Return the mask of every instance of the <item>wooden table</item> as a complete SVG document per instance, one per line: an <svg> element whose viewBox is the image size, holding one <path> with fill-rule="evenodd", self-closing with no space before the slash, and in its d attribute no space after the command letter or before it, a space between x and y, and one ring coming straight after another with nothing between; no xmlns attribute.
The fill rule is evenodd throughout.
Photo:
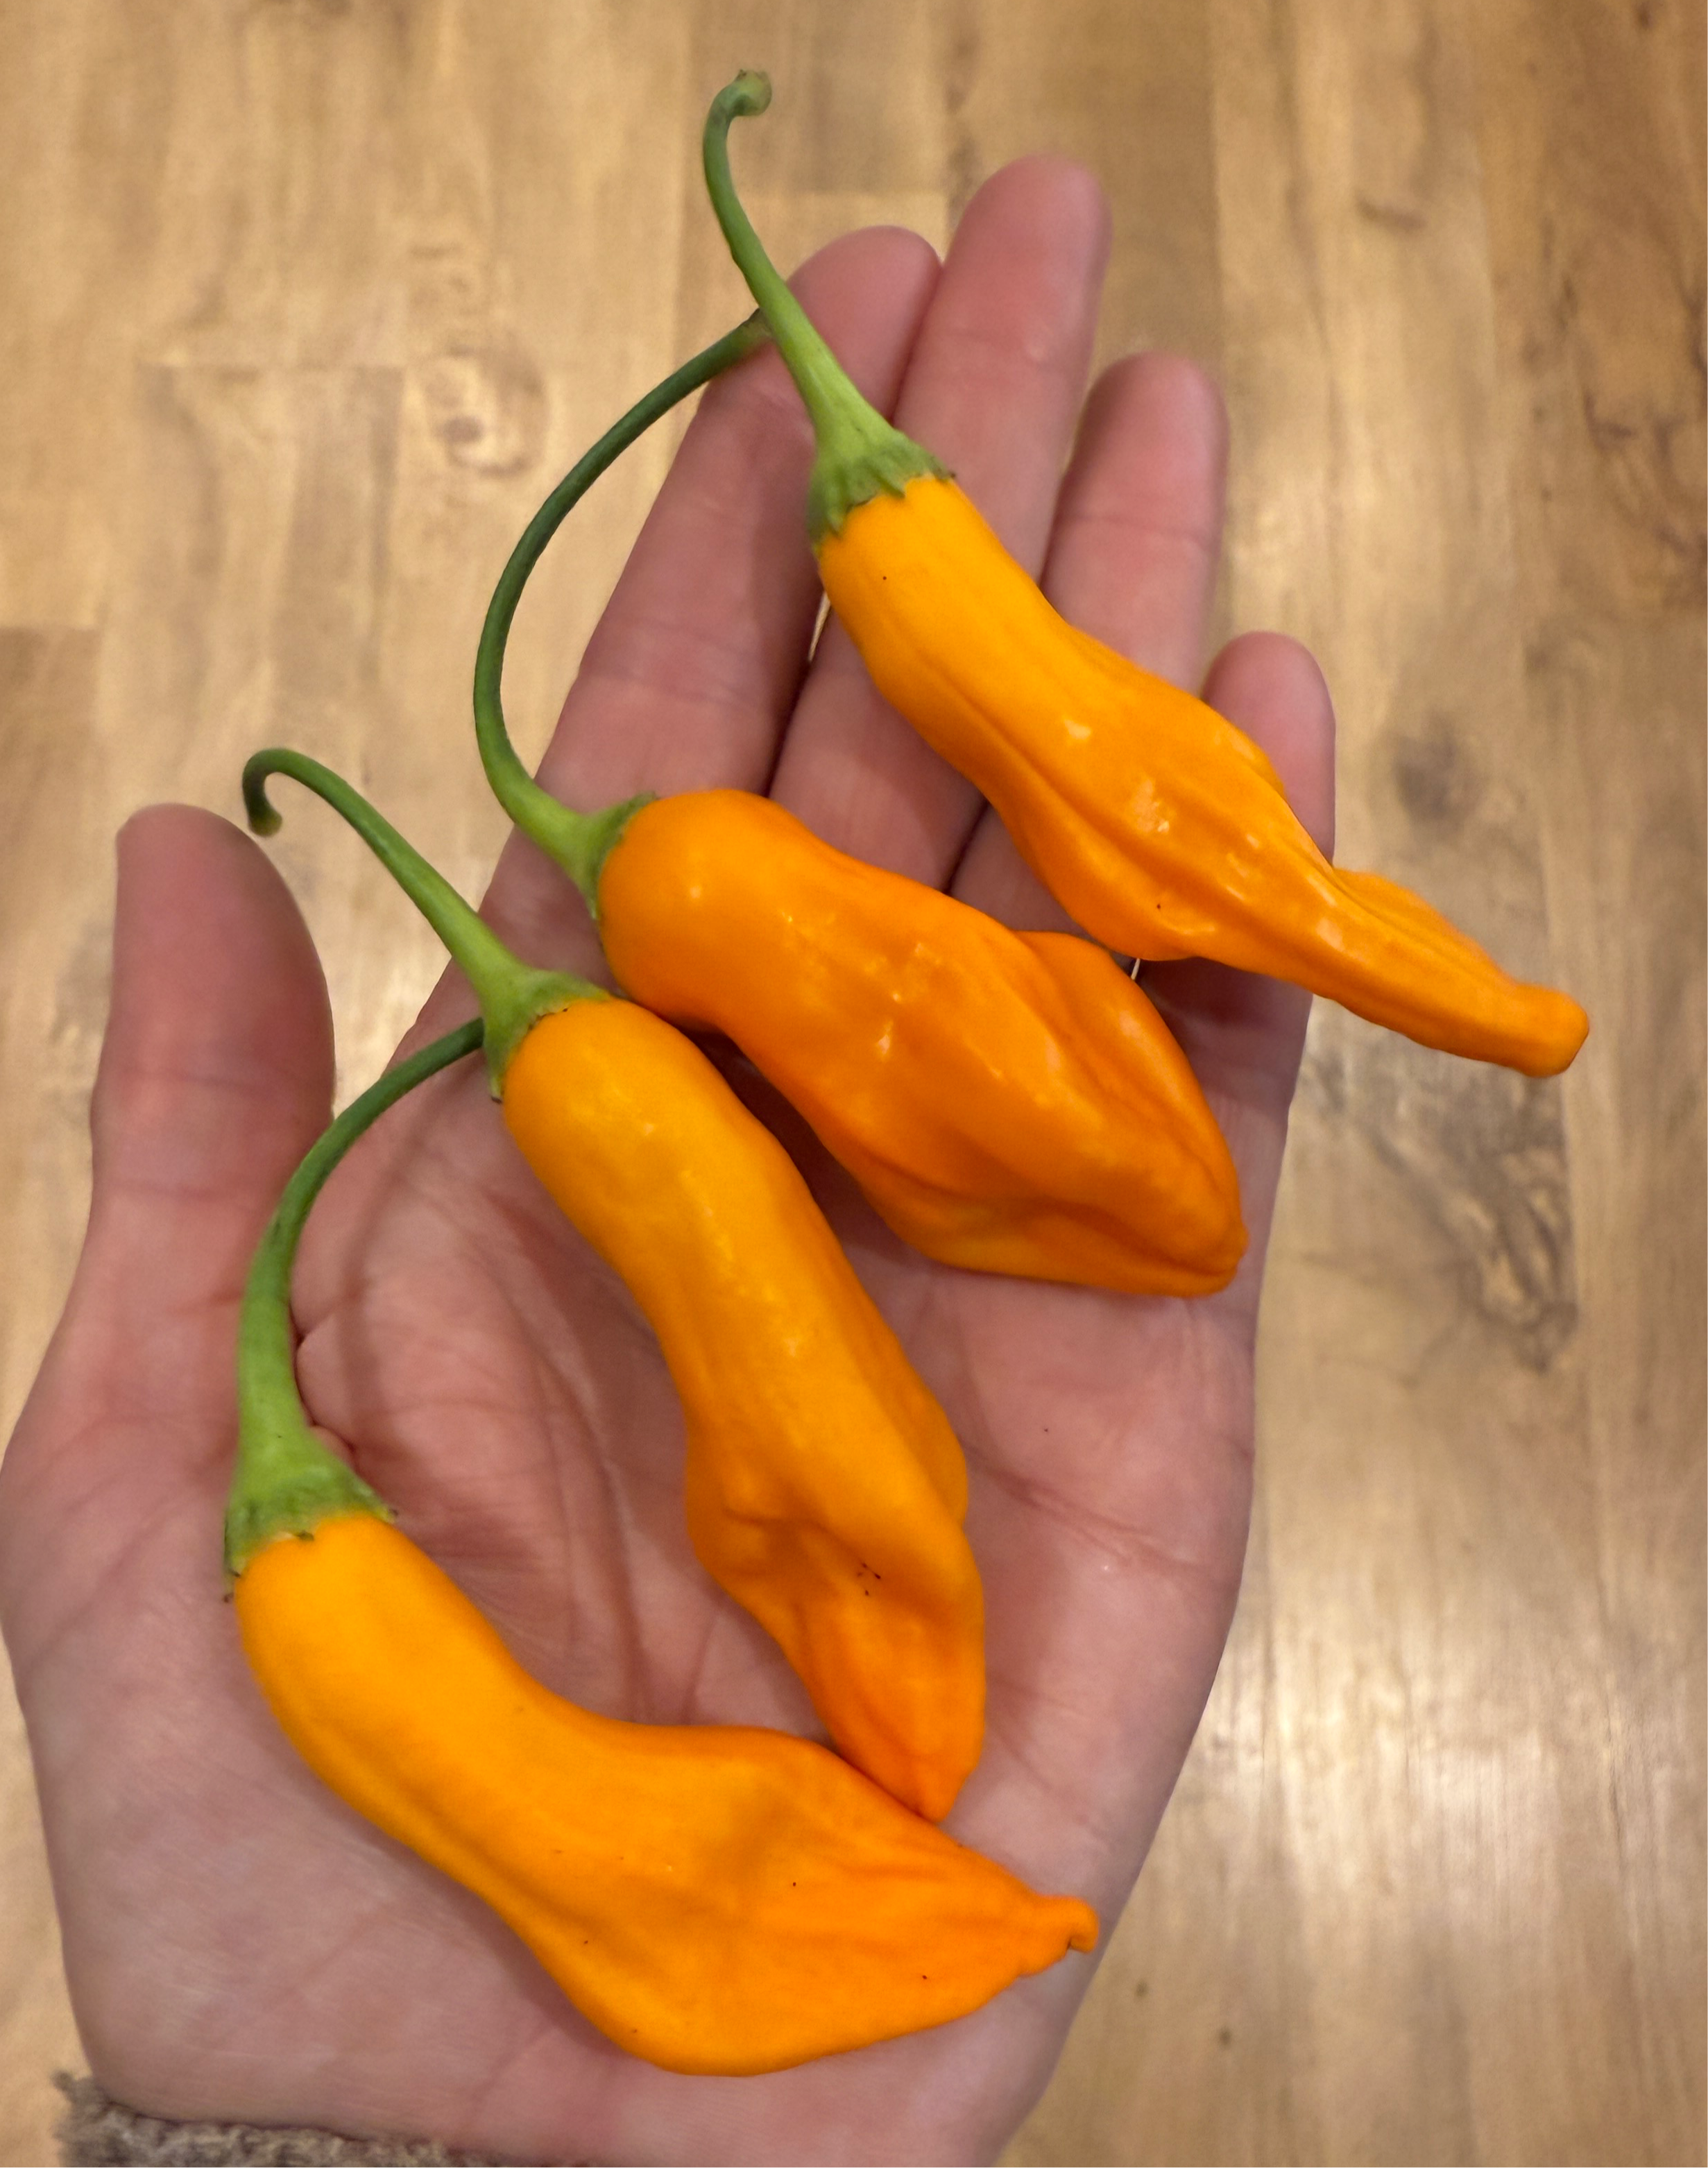
<svg viewBox="0 0 1708 2168"><path fill-rule="evenodd" d="M1067 152L1099 173L1115 206L1104 353L1176 347L1214 369L1232 412L1233 502L1223 629L1269 625L1313 645L1338 699L1343 853L1415 884L1515 968L1569 987L1595 1023L1586 1052L1557 1083L1452 1064L1318 1006L1296 1115L1262 1345L1260 1496L1240 1618L1199 1740L1140 1889L1014 2161L1697 2161L1703 2158L1703 29L1685 0L7 0L0 8L0 761L4 913L3 1405L9 1427L76 1259L86 1183L85 1101L101 1034L112 834L134 807L164 795L235 811L242 755L282 736L355 773L465 890L477 890L502 836L473 782L466 682L498 565L546 486L607 420L680 355L741 312L700 194L692 146L709 92L745 61L773 72L779 102L743 146L755 215L785 258L854 223L897 219L941 242L977 182L1030 150ZM46 2075L75 2060L27 1765L15 1708L0 1717L0 2160L44 2158L53 2107ZM331 975L345 1075L359 1081L389 1049L438 969L431 940L329 821L294 821L279 845ZM662 467L669 441L648 442L596 492L555 546L524 606L512 709L540 741Z"/></svg>

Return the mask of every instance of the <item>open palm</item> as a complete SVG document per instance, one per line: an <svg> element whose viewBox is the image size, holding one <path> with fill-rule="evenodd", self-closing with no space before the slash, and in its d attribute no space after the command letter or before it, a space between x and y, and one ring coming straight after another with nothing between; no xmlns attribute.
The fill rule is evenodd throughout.
<svg viewBox="0 0 1708 2168"><path fill-rule="evenodd" d="M113 1013L95 1101L95 1207L72 1298L3 1469L0 1595L38 1768L72 1994L95 2074L120 2097L156 2113L423 2133L509 2159L960 2159L993 2151L1042 2085L1091 1966L1075 1956L950 2027L763 2079L690 2080L627 2059L587 2026L495 1916L354 1816L295 1759L247 1675L220 1585L219 1525L235 1432L232 1334L244 1263L290 1166L327 1118L332 1062L324 986L296 911L258 849L211 815L159 808L122 839ZM760 1082L731 1059L731 1076L795 1150L854 1258L965 1443L972 1480L969 1530L987 1587L989 1719L985 1755L948 1825L1043 1889L1087 1895L1112 1925L1179 1771L1228 1629L1244 1549L1257 1290L1306 1004L1290 990L1194 964L1147 973L1235 1150L1253 1246L1236 1283L1213 1300L1143 1300L963 1273L906 1251ZM815 1730L811 1708L770 1643L698 1567L682 1526L680 1413L653 1339L624 1289L559 1217L515 1152L471 1063L391 1113L336 1177L311 1221L298 1272L299 1371L309 1408L547 1684L593 1708L648 1721L756 1721ZM802 274L802 297L868 394L942 455L1067 616L1155 670L1194 678L1217 553L1222 444L1215 395L1185 365L1149 357L1111 369L1080 415L1104 239L1101 204L1077 168L1032 160L1000 173L972 202L946 263L894 231L849 236ZM770 789L827 840L1030 927L1062 924L980 801L881 703L833 624L811 651L818 588L800 515L811 440L780 364L766 353L710 391L587 658L542 776L574 804L716 784ZM1253 637L1224 651L1207 695L1263 742L1326 844L1333 733L1321 680L1290 643ZM560 874L519 843L500 867L487 913L529 961L587 969L596 956L584 911ZM472 1007L453 976L428 1004L423 1036Z"/></svg>

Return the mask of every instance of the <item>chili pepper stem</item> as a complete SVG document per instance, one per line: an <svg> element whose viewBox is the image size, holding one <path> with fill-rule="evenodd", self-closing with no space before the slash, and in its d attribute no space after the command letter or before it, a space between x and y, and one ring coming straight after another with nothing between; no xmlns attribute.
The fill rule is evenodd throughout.
<svg viewBox="0 0 1708 2168"><path fill-rule="evenodd" d="M266 794L266 779L274 773L287 774L321 796L358 832L422 911L472 986L481 1006L493 1097L501 1097L503 1076L516 1048L540 1018L580 1000L609 1000L606 991L576 976L534 969L516 958L454 889L351 784L316 760L287 748L269 748L253 755L243 770L242 789L249 825L257 834L271 835L281 824Z"/></svg>
<svg viewBox="0 0 1708 2168"><path fill-rule="evenodd" d="M290 1297L291 1271L303 1225L316 1197L347 1150L377 1117L427 1078L476 1049L484 1034L481 1021L474 1018L401 1062L352 1103L317 1140L293 1175L258 1247L247 1279L239 1318L237 1367L239 1423L237 1462L225 1518L225 1554L227 1574L234 1579L262 1547L285 1533L307 1537L319 1522L338 1515L364 1512L390 1520L391 1508L311 1433L296 1385Z"/></svg>
<svg viewBox="0 0 1708 2168"><path fill-rule="evenodd" d="M806 405L818 447L809 486L808 520L815 545L825 532L839 533L848 513L883 490L899 497L909 481L926 476L945 480L948 471L927 451L892 426L858 391L769 260L736 194L729 163L727 135L732 119L764 113L771 100L770 80L761 72L742 71L714 98L703 133L703 161L708 190L723 234Z"/></svg>
<svg viewBox="0 0 1708 2168"><path fill-rule="evenodd" d="M686 362L637 401L585 453L542 504L510 555L489 604L477 651L473 695L477 743L490 785L513 822L552 857L573 879L597 919L598 878L604 860L636 812L652 799L650 792L589 815L567 808L535 782L513 749L502 707L502 675L507 642L519 598L532 569L566 515L603 472L658 418L694 391L758 349L770 334L757 312Z"/></svg>

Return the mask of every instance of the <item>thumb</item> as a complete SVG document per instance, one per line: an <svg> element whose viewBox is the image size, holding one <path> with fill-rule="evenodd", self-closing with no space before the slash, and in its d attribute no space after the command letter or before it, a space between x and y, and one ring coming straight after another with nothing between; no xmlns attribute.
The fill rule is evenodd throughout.
<svg viewBox="0 0 1708 2168"><path fill-rule="evenodd" d="M234 1262L239 1286L249 1251L296 1161L328 1119L333 1081L331 1026L325 985L301 915L262 851L227 821L190 807L157 806L133 817L119 836L112 1000L92 1108L94 1157L90 1245L146 1239L176 1301L227 1291Z"/></svg>
<svg viewBox="0 0 1708 2168"><path fill-rule="evenodd" d="M93 1098L94 1179L89 1223L72 1293L5 1462L0 1576L77 1500L166 1493L194 1476L221 1481L234 1419L234 1320L249 1256L294 1165L328 1118L333 1076L327 991L306 926L284 885L258 848L226 821L189 807L161 806L136 816L120 835L111 1008Z"/></svg>

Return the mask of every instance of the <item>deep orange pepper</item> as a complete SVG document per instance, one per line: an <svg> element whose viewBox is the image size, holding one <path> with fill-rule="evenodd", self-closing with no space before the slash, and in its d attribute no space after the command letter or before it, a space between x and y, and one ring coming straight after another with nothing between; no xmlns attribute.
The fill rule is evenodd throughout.
<svg viewBox="0 0 1708 2168"><path fill-rule="evenodd" d="M982 1601L978 1574L961 1529L966 1500L966 1464L952 1429L860 1284L789 1156L683 1034L634 1002L580 1002L541 1018L520 1042L503 1078L503 1116L529 1165L558 1204L625 1280L657 1334L684 1410L686 1522L696 1554L721 1585L774 1636L843 1752L897 1798L934 1820L945 1814L979 1754L983 1717Z"/></svg>
<svg viewBox="0 0 1708 2168"><path fill-rule="evenodd" d="M480 1043L480 1026L465 1027L398 1065L343 1113L298 1169L257 1251L238 1329L239 1454L226 1522L226 1559L245 1653L279 1722L311 1768L356 1811L486 1900L524 1941L577 2006L618 2045L673 2070L725 2075L767 2071L941 2022L977 2007L1012 1981L1096 1941L1095 1916L1077 1900L1040 1896L992 1862L949 1839L824 1748L759 1728L654 1726L600 1718L553 1695L521 1668L466 1595L390 1522L390 1509L309 1430L295 1380L289 1282L296 1242L315 1193L349 1142L404 1091Z"/></svg>
<svg viewBox="0 0 1708 2168"><path fill-rule="evenodd" d="M770 1631L803 1681L837 1746L898 1799L933 1820L945 1814L980 1752L983 1713L982 1597L963 1527L966 1468L955 1434L844 1257L791 1160L689 1040L651 1012L581 981L522 966L464 901L348 784L306 757L276 749L253 757L244 774L252 824L277 826L263 792L266 775L283 771L321 794L359 829L433 922L481 998L489 1063L507 1124L529 1163L577 1228L625 1280L657 1334L684 1407L689 1533L706 1570Z"/></svg>
<svg viewBox="0 0 1708 2168"><path fill-rule="evenodd" d="M736 2076L773 2070L943 2022L978 2007L1015 1979L1096 1943L1096 1916L1077 1899L1040 1896L988 1858L954 1841L822 1746L756 1727L643 1725L598 1717L549 1692L519 1666L481 1613L418 1549L381 1519L359 1513L322 1520L308 1541L281 1538L256 1551L236 1582L235 1601L247 1656L284 1730L320 1778L370 1820L487 1901L532 1951L577 2007L619 2046L673 2070Z"/></svg>
<svg viewBox="0 0 1708 2168"><path fill-rule="evenodd" d="M806 400L819 442L808 510L827 593L884 696L996 806L1023 857L1077 922L1120 952L1153 960L1198 955L1292 980L1425 1044L1545 1076L1568 1065L1588 1028L1583 1009L1560 991L1518 982L1414 894L1375 875L1344 872L1326 861L1290 809L1273 768L1250 740L1202 703L1119 656L1063 620L933 456L885 422L857 393L769 262L732 191L726 140L731 119L769 103L766 78L743 73L715 100L704 138L707 180L725 235Z"/></svg>
<svg viewBox="0 0 1708 2168"><path fill-rule="evenodd" d="M677 1022L726 1032L795 1105L894 1231L927 1255L960 1266L1147 1294L1200 1294L1226 1284L1245 1246L1235 1169L1189 1066L1147 999L1100 948L1072 935L1014 933L950 896L833 851L774 801L731 790L658 800L636 814L602 863L596 890L604 947L618 980L636 999Z"/></svg>
<svg viewBox="0 0 1708 2168"><path fill-rule="evenodd" d="M998 808L1021 854L1065 907L1101 940L1149 961L1198 955L1295 982L1423 1044L1537 1075L1554 1074L1572 1061L1588 1028L1580 1006L1556 990L1519 982L1415 894L1377 875L1341 870L1325 858L1291 810L1271 764L1246 736L1201 701L1115 654L1062 619L952 481L920 476L854 508L817 545L826 591L881 693Z"/></svg>
<svg viewBox="0 0 1708 2168"><path fill-rule="evenodd" d="M1077 938L1012 932L956 900L836 852L774 803L737 790L702 790L580 813L561 805L529 777L511 744L501 702L503 656L516 606L532 567L568 511L615 456L675 401L752 349L758 335L749 323L697 354L620 417L551 492L509 556L489 604L476 663L474 702L477 741L490 783L513 821L571 874L597 919L608 960L625 991L671 1019L725 1032L803 1114L894 1231L931 1257L958 1266L1146 1294L1199 1294L1225 1286L1244 1248L1235 1169L1195 1079L1147 997L1104 952Z"/></svg>

